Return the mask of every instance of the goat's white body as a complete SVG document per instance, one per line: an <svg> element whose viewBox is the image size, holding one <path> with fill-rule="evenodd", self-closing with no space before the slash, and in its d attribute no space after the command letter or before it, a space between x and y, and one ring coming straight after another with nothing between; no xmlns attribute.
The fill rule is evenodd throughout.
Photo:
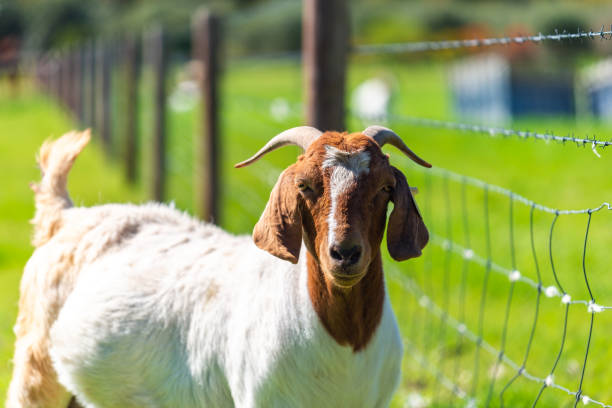
<svg viewBox="0 0 612 408"><path fill-rule="evenodd" d="M51 355L61 383L89 407L387 407L399 380L402 348L398 326L386 295L381 322L368 345L356 354L350 346L341 346L326 332L313 308L308 292L304 250L297 266L278 259L255 247L250 237L235 237L211 225L203 224L165 206L149 205L139 207L113 205L88 208L72 208L64 211L64 226L54 238L39 250L43 255L45 246L59 245L80 222L95 226L78 239L82 242L107 242L102 246L89 245L75 285L51 330ZM30 263L38 264L35 254Z"/></svg>

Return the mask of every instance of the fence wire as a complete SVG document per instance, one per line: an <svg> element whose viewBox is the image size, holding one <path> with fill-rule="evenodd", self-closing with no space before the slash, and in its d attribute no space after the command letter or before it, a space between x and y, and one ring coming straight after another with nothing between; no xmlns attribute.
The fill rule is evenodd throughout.
<svg viewBox="0 0 612 408"><path fill-rule="evenodd" d="M612 140L600 140L593 136L577 137L571 134L563 135L556 135L553 133L543 132L525 131L506 128L441 120L417 117L405 115L388 114L383 117L368 117L361 115L354 114L354 116L365 122L392 122L428 128L440 128L459 131L469 133L482 134L491 137L516 137L526 140L530 139L537 140L542 140L546 142L557 142L562 144L571 143L581 147L591 147L597 156L596 147L604 148L612 145Z"/></svg>
<svg viewBox="0 0 612 408"><path fill-rule="evenodd" d="M429 51L436 51L454 49L484 47L516 44L521 45L530 43L533 44L540 44L544 42L554 42L584 40L608 40L612 39L612 24L609 31L603 25L599 31L584 31L579 29L574 33L556 30L554 34L542 34L522 36L508 36L477 39L453 40L413 42L395 43L363 45L358 45L353 48L353 53L358 54L396 54L415 53Z"/></svg>
<svg viewBox="0 0 612 408"><path fill-rule="evenodd" d="M540 205L509 190L443 169L427 169L424 189L425 211L431 213L431 177L441 178L441 198L445 221L445 237L432 232L431 243L443 250L445 254L441 269L442 279L441 298L437 303L431 295L431 262L427 258L423 263L423 286L400 270L396 264L386 265L387 271L408 293L412 294L418 307L438 319L442 327L455 329L458 345L467 340L475 345L471 384L470 391L465 394L459 380L459 357L456 357L452 378L446 376L446 359L440 346L437 358L426 363L433 366L434 377L456 397L470 404L490 406L496 398L498 405L503 407L505 395L519 377L539 384L539 389L530 406L536 406L547 388L555 389L573 397L574 405L591 403L604 407L612 406L587 395L583 387L593 333L595 314L606 311L612 307L596 304L589 280L586 261L589 235L593 213L604 210L612 210L608 202L595 208L576 210L560 210ZM587 217L582 250L582 273L589 296L587 300L575 300L562 284L556 271L553 253L553 238L558 219L562 216L582 216ZM561 344L546 378L537 376L527 370L527 364L533 354L536 329L540 323L542 297L560 298L559 304L563 309ZM554 375L562 356L567 340L568 318L570 307L579 304L587 307L582 310L589 314L588 337L576 391L572 391L569 386L556 383ZM511 359L506 352L506 346L509 335L510 312L514 300L516 282L521 282L536 290L528 340L520 362ZM484 333L491 271L508 277L509 285L505 303L499 349L485 340ZM490 201L492 193L508 198L508 226L510 267L506 268L493 261L491 245ZM536 281L523 276L518 270L516 256L515 209L517 203L529 207L529 239L534 270L537 277ZM544 286L534 235L535 230L534 215L537 210L554 215L548 234L548 255L555 284L550 286ZM468 208L466 197L466 186L475 187L483 192L482 202L485 254L481 257L471 248L470 213L474 214L474 208ZM481 285L477 323L474 329L469 328L466 319L465 284L470 264L475 264L484 269ZM449 306L448 275L450 271L449 257L452 253L463 258L459 286L459 307L451 314ZM449 181L460 185L459 209L464 232L463 245L453 241L452 229L449 225L452 199L449 195ZM493 357L494 363L486 394L480 393L481 350ZM501 385L501 391L495 392L498 373L502 365L514 371L512 378ZM423 334L423 356L432 346L431 335ZM423 332L431 331L433 326L426 317L414 315L410 318L424 320ZM435 387L433 401L439 402L439 387ZM439 221L427 224L430 229L436 231ZM441 335L437 338L439 346L443 344L445 336ZM418 337L416 330L411 330L409 335ZM413 343L410 348L419 348Z"/></svg>
<svg viewBox="0 0 612 408"><path fill-rule="evenodd" d="M600 401L591 398L578 391L574 392L568 388L554 382L552 374L544 378L533 375L522 365L518 364L501 351L497 349L483 338L469 329L465 324L447 313L427 295L425 290L403 272L399 271L396 266L387 266L385 271L409 293L416 297L418 306L427 313L437 318L447 326L453 329L464 339L468 340L495 358L501 358L501 362L516 371L516 377L523 377L533 382L541 384L541 389L532 405L536 405L544 389L551 388L562 391L568 395L575 397L578 402L591 403L607 408L612 408L612 406ZM469 394L462 390L460 386L447 377L447 384L452 384L453 393L462 399L466 399ZM444 374L436 367L436 363L428 361L419 351L418 359L425 362L424 364L429 365L428 371L438 373L435 377L440 377ZM416 347L408 340L411 349ZM469 397L472 401L477 402L477 398ZM461 390L462 396L453 390ZM557 360L550 373L556 368ZM567 324L567 317L563 323ZM565 305L567 310L570 305ZM559 355L563 352L561 348ZM566 339L563 338L563 345Z"/></svg>

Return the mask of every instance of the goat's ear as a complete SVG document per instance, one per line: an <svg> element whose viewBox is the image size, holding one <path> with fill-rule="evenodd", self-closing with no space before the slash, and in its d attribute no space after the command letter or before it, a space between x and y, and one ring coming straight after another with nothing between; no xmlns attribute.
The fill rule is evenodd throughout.
<svg viewBox="0 0 612 408"><path fill-rule="evenodd" d="M391 200L394 204L394 208L389 218L387 232L387 244L390 255L397 261L401 261L420 256L422 250L428 242L429 234L416 205L405 177L399 170L393 168L396 180L396 185Z"/></svg>
<svg viewBox="0 0 612 408"><path fill-rule="evenodd" d="M288 167L280 176L270 195L269 200L263 213L254 228L253 237L255 244L260 248L279 258L295 263L298 261L302 239L302 228L301 211L299 207L299 193L293 183L294 175L292 167Z"/></svg>

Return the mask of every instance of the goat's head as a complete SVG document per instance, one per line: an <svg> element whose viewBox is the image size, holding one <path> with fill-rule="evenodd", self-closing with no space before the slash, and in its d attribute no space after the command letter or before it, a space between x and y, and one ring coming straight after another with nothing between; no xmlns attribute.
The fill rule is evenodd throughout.
<svg viewBox="0 0 612 408"><path fill-rule="evenodd" d="M311 127L301 127L290 129L276 136L250 159L236 165L242 167L252 163L270 151L285 145L294 144L303 148L305 152L281 174L272 192L265 210L254 229L253 237L257 246L282 259L297 263L302 240L324 273L324 278L339 287L351 287L361 280L378 251L384 233L388 202L392 201L395 205L388 222L387 243L390 254L397 261L419 256L428 239L428 232L419 213L404 175L389 163L388 157L380 149L386 143L394 145L418 163L426 167L432 166L414 154L392 130L378 126L373 126L360 133L321 132Z"/></svg>

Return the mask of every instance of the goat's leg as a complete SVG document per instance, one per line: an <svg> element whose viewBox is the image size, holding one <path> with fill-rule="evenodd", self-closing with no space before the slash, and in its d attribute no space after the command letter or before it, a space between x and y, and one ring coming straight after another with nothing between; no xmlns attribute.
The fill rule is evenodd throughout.
<svg viewBox="0 0 612 408"><path fill-rule="evenodd" d="M48 340L30 335L17 340L13 363L14 365L13 376L9 387L6 408L67 408L72 395L59 383L49 355Z"/></svg>

